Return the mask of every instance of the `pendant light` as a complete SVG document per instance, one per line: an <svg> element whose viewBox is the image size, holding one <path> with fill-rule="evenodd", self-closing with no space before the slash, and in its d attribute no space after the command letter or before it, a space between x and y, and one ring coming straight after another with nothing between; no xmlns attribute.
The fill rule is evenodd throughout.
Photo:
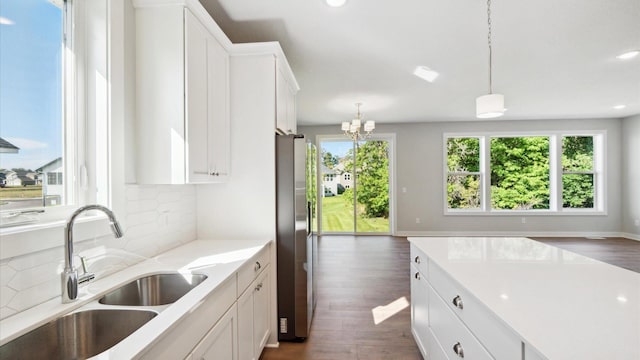
<svg viewBox="0 0 640 360"><path fill-rule="evenodd" d="M476 116L483 119L499 117L503 115L505 110L504 105L504 95L500 94L494 94L492 91L492 54L491 31L491 13L490 8L491 4L491 0L487 0L488 35L489 65L489 94L477 97L476 100Z"/></svg>
<svg viewBox="0 0 640 360"><path fill-rule="evenodd" d="M370 137L372 132L375 128L375 122L371 120L367 120L364 124L364 134L362 131L362 115L360 111L360 107L363 103L356 103L357 111L356 117L350 122L346 121L341 123L341 128L345 135L352 139L353 141L357 141L366 139Z"/></svg>

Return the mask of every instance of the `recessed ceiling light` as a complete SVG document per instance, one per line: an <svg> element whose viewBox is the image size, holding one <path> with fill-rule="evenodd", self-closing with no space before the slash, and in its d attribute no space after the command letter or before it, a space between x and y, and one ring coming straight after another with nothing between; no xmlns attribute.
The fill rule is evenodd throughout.
<svg viewBox="0 0 640 360"><path fill-rule="evenodd" d="M425 66L419 66L414 70L413 74L431 83L439 76L439 73L433 70L432 70Z"/></svg>
<svg viewBox="0 0 640 360"><path fill-rule="evenodd" d="M626 105L622 104L618 105L613 106L614 109L618 110L626 108Z"/></svg>
<svg viewBox="0 0 640 360"><path fill-rule="evenodd" d="M328 5L332 7L339 7L343 6L346 2L346 0L325 0Z"/></svg>
<svg viewBox="0 0 640 360"><path fill-rule="evenodd" d="M640 54L640 50L632 50L634 51L629 51L621 54L616 57L617 58L623 60L628 60L634 58Z"/></svg>

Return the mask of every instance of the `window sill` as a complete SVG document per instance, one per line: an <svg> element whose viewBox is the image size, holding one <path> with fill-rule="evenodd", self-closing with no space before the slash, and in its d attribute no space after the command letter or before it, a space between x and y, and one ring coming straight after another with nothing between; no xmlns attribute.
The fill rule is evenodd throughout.
<svg viewBox="0 0 640 360"><path fill-rule="evenodd" d="M58 220L44 223L29 224L21 226L9 227L0 229L0 260L10 258L35 252L57 247L64 245L66 220ZM106 215L99 214L79 217L74 224L74 242L85 240L110 234L110 229Z"/></svg>
<svg viewBox="0 0 640 360"><path fill-rule="evenodd" d="M556 216L607 216L607 211L581 210L569 210L561 211L539 210L532 210L526 211L518 210L508 211L510 210L496 211L466 210L467 211L461 210L463 211L445 211L444 216L521 216L519 217L528 216L547 216L551 217Z"/></svg>

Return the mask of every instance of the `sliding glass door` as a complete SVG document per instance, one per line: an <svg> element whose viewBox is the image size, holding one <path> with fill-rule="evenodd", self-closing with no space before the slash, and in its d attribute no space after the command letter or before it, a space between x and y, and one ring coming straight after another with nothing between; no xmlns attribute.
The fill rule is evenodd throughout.
<svg viewBox="0 0 640 360"><path fill-rule="evenodd" d="M390 141L386 139L373 139L355 142L343 138L322 138L320 142L320 155L319 164L321 184L320 188L321 204L321 232L327 234L331 233L386 234L391 233L390 222L390 186Z"/></svg>

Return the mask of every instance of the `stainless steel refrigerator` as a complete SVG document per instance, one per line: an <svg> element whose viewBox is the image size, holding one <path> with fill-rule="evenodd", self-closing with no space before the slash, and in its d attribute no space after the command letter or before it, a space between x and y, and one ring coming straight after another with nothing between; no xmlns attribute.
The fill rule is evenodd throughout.
<svg viewBox="0 0 640 360"><path fill-rule="evenodd" d="M317 237L314 231L316 224L316 155L315 146L309 144L303 135L276 135L276 148L277 244L277 280L279 340L300 341L308 337L315 304L315 271L317 262Z"/></svg>

